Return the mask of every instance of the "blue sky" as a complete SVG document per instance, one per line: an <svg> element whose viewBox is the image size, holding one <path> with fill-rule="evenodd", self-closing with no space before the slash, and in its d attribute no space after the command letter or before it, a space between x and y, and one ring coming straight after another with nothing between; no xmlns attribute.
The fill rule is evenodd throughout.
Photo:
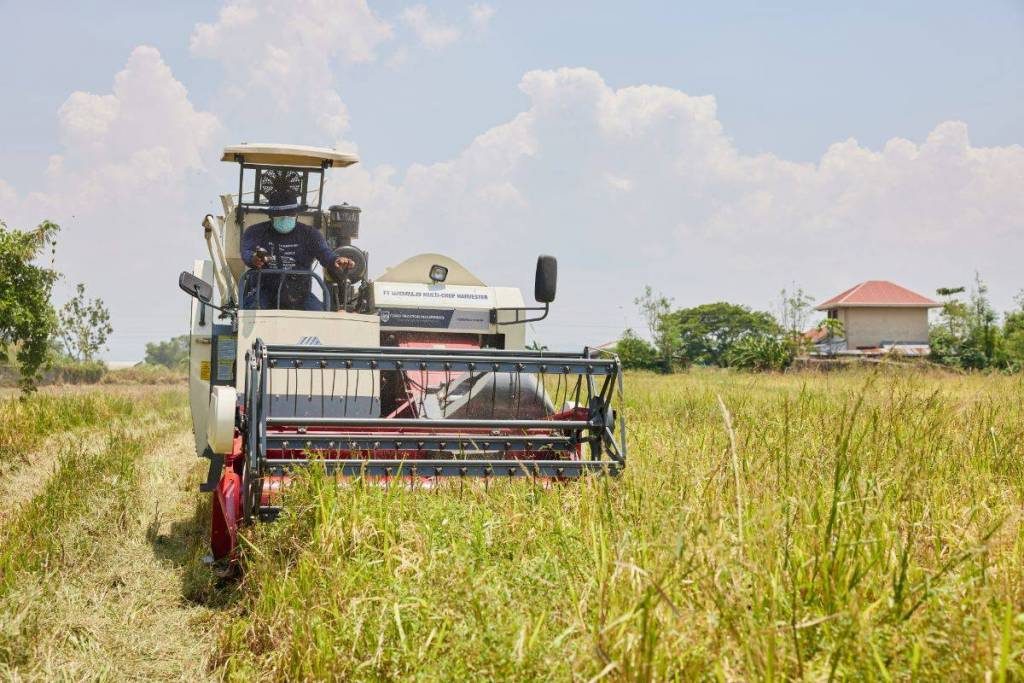
<svg viewBox="0 0 1024 683"><path fill-rule="evenodd" d="M995 301L1005 309L1024 282L1017 274L1021 212L1024 124L1024 3L720 3L714 7L671 3L475 3L479 21L468 2L323 2L305 25L285 38L274 33L274 3L0 3L5 33L0 52L4 112L0 140L0 217L25 224L51 214L65 225L64 271L112 303L117 331L109 358L139 358L143 341L173 334L181 324L182 307L172 277L204 248L191 229L214 204L231 172L215 162L219 145L246 139L359 146L364 175L335 179L339 194L365 205L364 240L378 266L401 260L395 245L446 251L496 283L529 285L532 252L557 251L563 266L559 311L535 334L556 345L607 341L626 324L638 325L630 300L648 282L686 305L724 298L767 309L779 288L795 280L822 299L863 279L882 276L924 291L967 280L976 268L990 281ZM224 9L236 4L248 13L243 29L259 47L278 41L291 71L278 82L250 68L261 48L241 57L194 43L198 23L218 26ZM170 111L183 101L184 124L168 115L154 128L120 104L121 120L90 123L107 108L116 73L138 74L137 88L164 85ZM132 170L132 197L65 189L96 168L114 168L91 185L122 181L129 145L92 145L121 138L140 148L172 147L149 186ZM305 93L337 97L348 117L324 124ZM341 47L320 64L310 64L307 39ZM128 249L103 263L111 240L140 247L130 268ZM301 33L328 14L339 19L326 36ZM872 160L895 137L916 146ZM364 51L350 49L356 31L376 37ZM154 47L158 56L130 61L138 45ZM852 137L858 143L826 154Z"/></svg>

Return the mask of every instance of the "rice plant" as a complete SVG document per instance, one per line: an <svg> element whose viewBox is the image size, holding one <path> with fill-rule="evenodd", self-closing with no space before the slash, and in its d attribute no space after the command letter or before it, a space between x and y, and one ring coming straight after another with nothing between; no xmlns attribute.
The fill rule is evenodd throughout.
<svg viewBox="0 0 1024 683"><path fill-rule="evenodd" d="M549 486L519 482L459 483L430 491L337 481L313 469L291 489L280 522L248 531L240 605L220 637L219 664L229 678L592 680L833 678L1010 678L1022 675L1024 538L1021 527L1024 386L1018 377L932 375L886 370L828 375L749 375L725 372L627 378L630 461L623 477Z"/></svg>

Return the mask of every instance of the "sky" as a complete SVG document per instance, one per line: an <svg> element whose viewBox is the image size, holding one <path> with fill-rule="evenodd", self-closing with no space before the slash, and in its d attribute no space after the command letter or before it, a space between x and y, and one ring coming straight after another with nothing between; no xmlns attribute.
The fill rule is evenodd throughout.
<svg viewBox="0 0 1024 683"><path fill-rule="evenodd" d="M312 144L359 152L361 164L329 173L327 201L363 207L360 246L370 252L371 276L415 253L435 251L450 255L490 284L520 286L529 297L536 254L549 252L560 259L559 292L550 317L530 330L541 343L565 349L614 340L625 327L644 328L633 301L648 283L683 307L722 299L770 311L783 287L799 286L821 301L865 279L890 279L927 295L942 286L969 285L979 271L998 309L1007 311L1024 282L1019 266L1024 230L1024 2L787 3L567 2L366 2L362 0L19 3L0 0L0 64L0 220L24 229L47 217L62 225L56 266L65 274L54 295L59 305L79 281L111 307L115 333L104 356L110 360L141 360L145 343L184 332L188 302L176 286L177 273L206 255L200 222L234 186L235 167L218 161L220 148L243 141Z"/></svg>

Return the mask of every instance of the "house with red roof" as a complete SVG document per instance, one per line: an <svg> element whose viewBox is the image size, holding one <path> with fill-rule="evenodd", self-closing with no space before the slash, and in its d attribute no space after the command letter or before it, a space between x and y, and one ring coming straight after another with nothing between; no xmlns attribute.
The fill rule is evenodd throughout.
<svg viewBox="0 0 1024 683"><path fill-rule="evenodd" d="M912 355L928 354L929 334L928 310L942 305L935 301L890 281L880 280L869 280L856 285L818 305L817 310L826 312L828 318L840 320L846 342L837 349L836 339L831 342L831 350L854 352L880 352L894 349Z"/></svg>

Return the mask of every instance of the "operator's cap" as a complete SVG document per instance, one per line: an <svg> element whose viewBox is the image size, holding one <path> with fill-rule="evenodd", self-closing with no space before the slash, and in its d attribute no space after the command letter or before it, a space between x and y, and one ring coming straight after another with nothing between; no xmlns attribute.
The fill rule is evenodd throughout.
<svg viewBox="0 0 1024 683"><path fill-rule="evenodd" d="M268 196L268 205L265 212L272 217L294 215L306 209L306 205L301 203L297 196L288 194L281 193Z"/></svg>

